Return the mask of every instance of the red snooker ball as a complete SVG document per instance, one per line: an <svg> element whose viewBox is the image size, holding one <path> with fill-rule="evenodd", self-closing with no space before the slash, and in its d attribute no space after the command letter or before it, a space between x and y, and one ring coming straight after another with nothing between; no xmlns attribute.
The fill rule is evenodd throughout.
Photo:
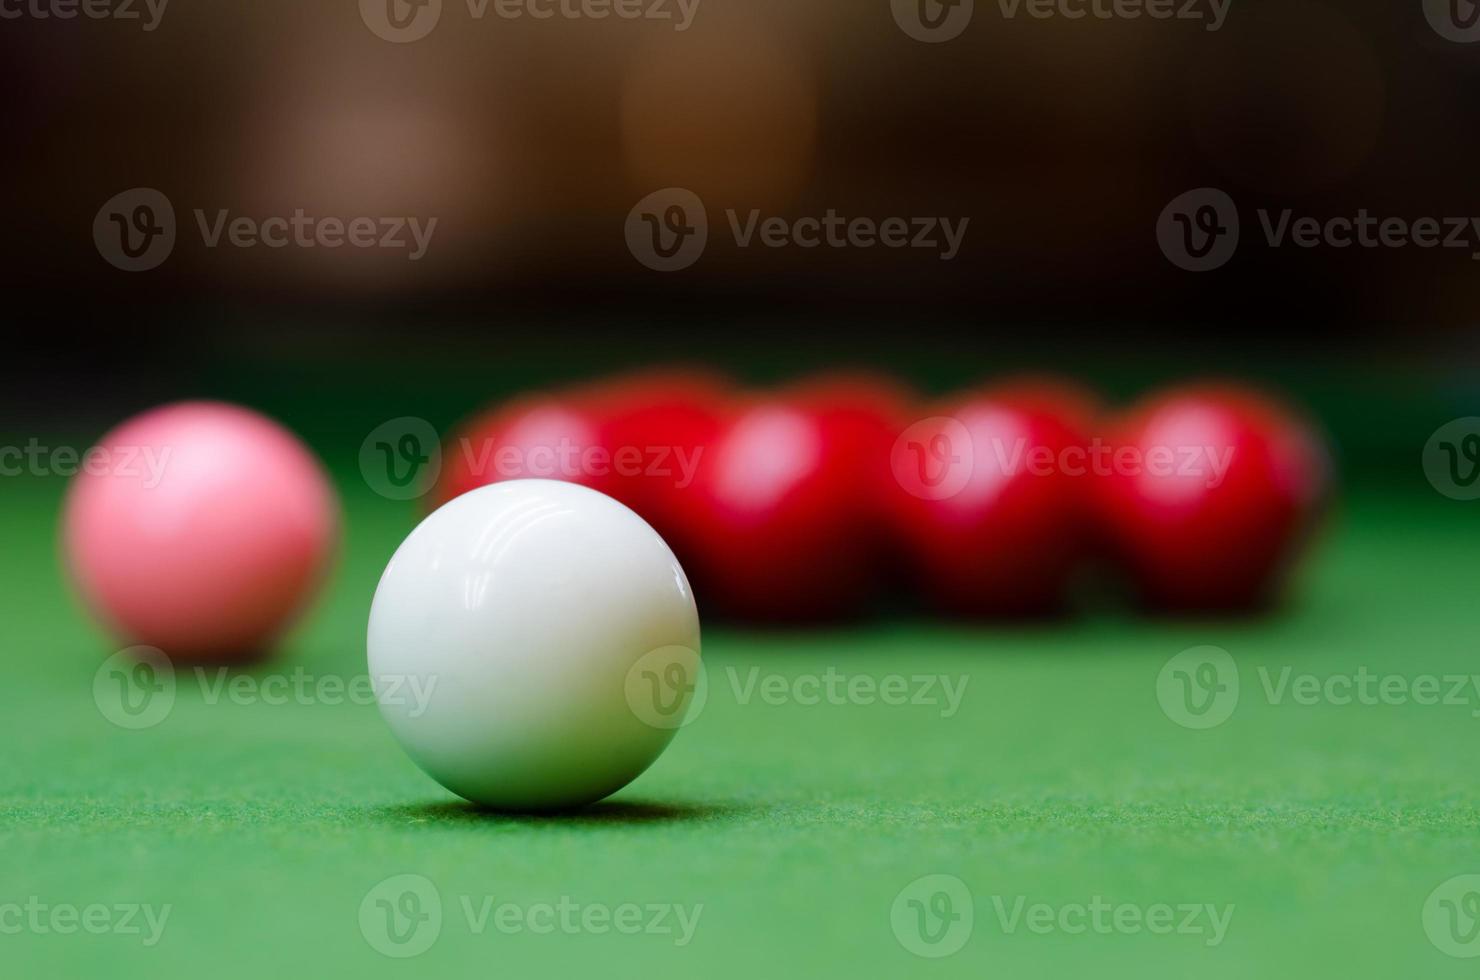
<svg viewBox="0 0 1480 980"><path fill-rule="evenodd" d="M1110 423L1105 471L1097 481L1096 508L1100 532L1147 605L1168 610L1192 612L1238 611L1264 606L1276 599L1327 494L1330 462L1320 440L1309 425L1274 400L1244 389L1229 387L1187 387L1159 394Z"/></svg>
<svg viewBox="0 0 1480 980"><path fill-rule="evenodd" d="M1071 581L1087 554L1088 432L1092 419L1093 399L1072 385L1036 379L959 395L904 431L893 450L893 470L899 486L895 511L899 536L912 562L912 570L931 604L956 615L1025 617L1050 614L1064 609Z"/></svg>
<svg viewBox="0 0 1480 980"><path fill-rule="evenodd" d="M523 397L489 409L458 428L445 446L443 470L432 499L434 507L478 487L507 480L537 478L574 482L608 494L635 510L666 537L677 532L675 497L691 485L720 428L730 390L719 376L693 370L664 369Z"/></svg>
<svg viewBox="0 0 1480 980"><path fill-rule="evenodd" d="M612 494L653 525L682 558L683 551L681 514L684 494L693 485L721 430L733 394L728 382L718 375L701 370L669 368L623 376L597 388L593 396L604 422L604 439L617 465L618 477Z"/></svg>
<svg viewBox="0 0 1480 980"><path fill-rule="evenodd" d="M484 485L514 479L550 479L578 483L608 494L615 492L618 482L604 439L604 421L596 404L586 394L561 392L526 396L484 412L456 429L444 448L442 470L431 498L434 507Z"/></svg>
<svg viewBox="0 0 1480 980"><path fill-rule="evenodd" d="M883 571L879 550L880 494L893 427L897 393L883 384L860 378L829 378L807 383L769 398L750 399L732 407L692 488L680 495L681 557L693 572L702 603L724 616L756 622L805 623L837 620L862 613L877 595Z"/></svg>

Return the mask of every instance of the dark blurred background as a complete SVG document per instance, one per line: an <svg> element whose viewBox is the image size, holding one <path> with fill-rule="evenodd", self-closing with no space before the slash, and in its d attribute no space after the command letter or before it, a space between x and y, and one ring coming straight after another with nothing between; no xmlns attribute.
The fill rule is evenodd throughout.
<svg viewBox="0 0 1480 980"><path fill-rule="evenodd" d="M707 361L756 382L844 364L889 367L929 393L1014 371L1052 369L1089 381L1115 400L1187 375L1230 374L1292 391L1333 429L1357 470L1418 472L1418 451L1437 424L1475 410L1480 233L1473 249L1267 247L1256 210L1316 216L1478 217L1480 46L1443 37L1422 0L1234 0L1216 31L1209 2L1176 0L1200 19L1005 16L999 0L981 0L958 38L923 44L900 27L889 0L699 0L686 31L667 19L513 18L446 0L429 35L408 44L383 39L353 0L168 4L160 16L134 0L136 19L36 16L54 0L7 0L0 36L5 113L3 272L16 370L0 392L7 429L88 432L155 402L199 394L238 399L284 416L317 443L355 447L374 421L414 413L441 425L508 391L654 363ZM193 211L261 219L302 210L317 217L406 216L438 219L426 256L409 262L404 249L204 247ZM971 219L959 257L909 249L735 247L724 211L770 215ZM1157 217L1179 193L1215 186L1238 202L1244 237L1232 262L1210 273L1182 272L1158 248ZM643 267L628 250L623 226L640 198L675 185L697 193L709 211L710 245L693 267L665 274ZM150 271L120 272L99 255L92 224L107 200L138 186L162 191L177 212L178 240L165 262Z"/></svg>

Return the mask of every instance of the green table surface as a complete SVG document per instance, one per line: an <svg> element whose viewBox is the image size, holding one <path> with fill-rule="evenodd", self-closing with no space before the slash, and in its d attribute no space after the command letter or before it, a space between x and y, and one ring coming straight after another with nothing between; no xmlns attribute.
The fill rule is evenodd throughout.
<svg viewBox="0 0 1480 980"><path fill-rule="evenodd" d="M706 635L710 701L653 768L610 802L570 817L503 817L473 812L425 776L400 752L373 705L217 700L187 671L168 717L149 730L127 731L104 718L93 698L94 672L112 650L71 599L55 559L59 480L9 479L0 490L0 600L6 692L0 772L0 959L6 976L615 976L1436 977L1471 975L1467 886L1453 877L1480 872L1480 692L1466 685L1461 702L1300 703L1265 690L1289 672L1325 678L1365 671L1417 692L1424 677L1477 674L1474 528L1463 506L1437 497L1352 497L1334 520L1291 610L1268 620L1222 623L1148 620L1113 612L1039 628L966 627L909 619L833 632L775 635L716 629ZM244 675L350 679L364 674L364 625L374 583L414 516L345 479L347 538L329 591L273 662ZM1239 665L1238 707L1223 725L1196 731L1175 723L1159 704L1157 678L1172 655L1206 643L1227 649ZM944 704L814 703L747 693L749 679L826 677L941 677L966 687L954 714ZM441 917L395 920L424 952L396 959L378 900L400 896L399 875L423 877L441 902ZM936 893L952 894L954 955L928 959L911 898L938 912ZM68 931L56 908L95 915L98 932ZM1460 899L1450 950L1443 950L1444 898ZM1173 907L1171 933L1149 930L1160 905ZM608 916L627 916L635 934L601 926ZM921 877L950 875L953 893Z"/></svg>

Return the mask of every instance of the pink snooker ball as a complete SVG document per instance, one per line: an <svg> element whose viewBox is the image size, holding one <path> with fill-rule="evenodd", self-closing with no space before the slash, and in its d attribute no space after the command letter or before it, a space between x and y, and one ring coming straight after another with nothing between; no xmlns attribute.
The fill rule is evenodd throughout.
<svg viewBox="0 0 1480 980"><path fill-rule="evenodd" d="M242 662L263 656L304 607L325 576L337 538L338 505L322 467L301 442L278 424L250 410L222 403L188 402L159 407L124 422L90 450L68 493L63 524L63 545L72 574L87 604L122 643L156 646L172 658L209 662Z"/></svg>

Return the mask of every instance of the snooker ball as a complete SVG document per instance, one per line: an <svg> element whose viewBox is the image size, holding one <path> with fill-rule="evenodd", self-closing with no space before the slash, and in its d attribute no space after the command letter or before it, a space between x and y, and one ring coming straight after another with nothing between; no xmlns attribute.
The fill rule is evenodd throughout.
<svg viewBox="0 0 1480 980"><path fill-rule="evenodd" d="M554 479L582 484L622 501L651 523L672 542L675 530L669 518L676 509L671 499L688 485L718 427L727 386L719 377L695 370L668 369L623 376L606 382L526 396L493 407L459 427L445 449L443 473L432 499L436 506L480 486L516 479Z"/></svg>
<svg viewBox="0 0 1480 980"><path fill-rule="evenodd" d="M449 790L479 805L511 811L552 810L586 805L610 795L641 774L667 746L700 690L700 629L696 606L685 573L663 539L633 511L606 495L571 482L515 479L463 493L427 517L397 549L376 588L368 623L368 659L381 710L395 736L416 764Z"/></svg>
<svg viewBox="0 0 1480 980"><path fill-rule="evenodd" d="M215 402L184 402L157 408L130 419L103 437L68 490L63 521L63 547L70 571L86 603L122 643L155 646L173 658L204 662L241 662L262 656L304 607L324 577L337 539L338 504L322 468L300 441L276 423L246 408Z"/></svg>
<svg viewBox="0 0 1480 980"><path fill-rule="evenodd" d="M1109 424L1108 444L1113 448L1112 464L1098 481L1095 499L1098 525L1108 550L1126 570L1141 600L1151 607L1176 612L1227 612L1261 608L1274 602L1320 511L1328 491L1330 464L1322 441L1305 421L1273 399L1239 386L1189 386L1156 394Z"/></svg>
<svg viewBox="0 0 1480 980"><path fill-rule="evenodd" d="M592 399L579 392L554 392L529 395L492 408L459 427L445 449L443 470L432 499L435 507L481 486L515 479L553 479L579 483L610 495L617 487L605 445L602 418Z"/></svg>
<svg viewBox="0 0 1480 980"><path fill-rule="evenodd" d="M881 578L871 515L874 496L867 491L867 468L842 413L824 409L807 398L783 394L735 402L689 487L676 497L678 536L710 603L724 617L750 622L797 624L844 620L867 610Z"/></svg>
<svg viewBox="0 0 1480 980"><path fill-rule="evenodd" d="M1071 584L1089 550L1087 440L1094 413L1094 399L1071 384L1051 379L1025 379L959 395L928 413L932 416L908 428L895 447L897 529L913 569L932 605L954 615L986 617L1035 617L1058 613L1067 606Z"/></svg>
<svg viewBox="0 0 1480 980"><path fill-rule="evenodd" d="M635 510L664 536L683 559L686 551L681 525L674 517L681 511L683 497L702 465L706 462L734 395L724 378L698 369L666 368L625 375L599 388L593 396L605 421L606 441L614 460L623 462L614 496Z"/></svg>

